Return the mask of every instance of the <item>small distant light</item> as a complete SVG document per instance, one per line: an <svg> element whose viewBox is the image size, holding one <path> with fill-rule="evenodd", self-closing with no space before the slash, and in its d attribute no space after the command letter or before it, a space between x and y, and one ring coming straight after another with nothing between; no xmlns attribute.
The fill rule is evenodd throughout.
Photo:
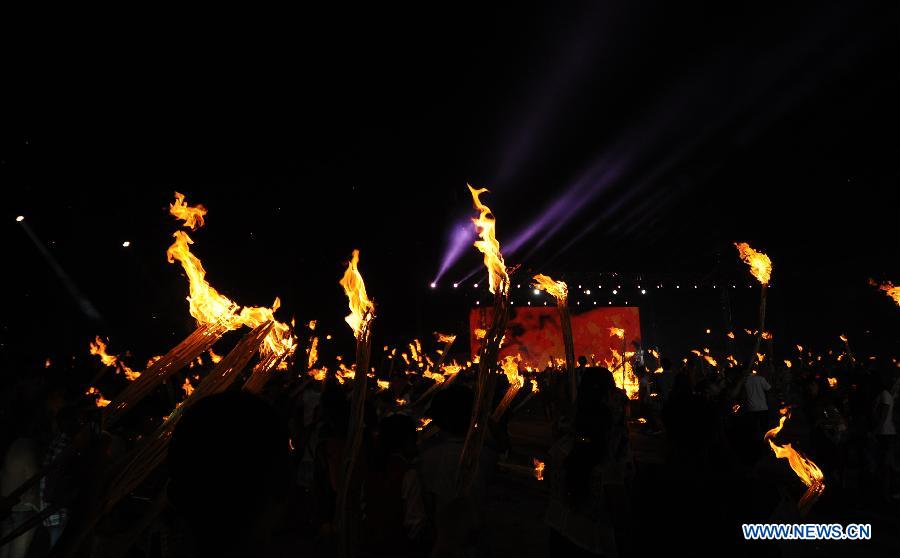
<svg viewBox="0 0 900 558"><path fill-rule="evenodd" d="M575 304L580 305L580 301L579 301Z"/></svg>
<svg viewBox="0 0 900 558"><path fill-rule="evenodd" d="M609 300L608 305L611 305L613 303L610 301Z"/></svg>
<svg viewBox="0 0 900 558"><path fill-rule="evenodd" d="M642 295L645 295L646 294L646 290L644 289L642 289L641 292Z"/></svg>
<svg viewBox="0 0 900 558"><path fill-rule="evenodd" d="M458 283L453 283L453 288L458 288Z"/></svg>
<svg viewBox="0 0 900 558"><path fill-rule="evenodd" d="M582 285L578 285L578 289L581 289L582 287Z"/></svg>
<svg viewBox="0 0 900 558"><path fill-rule="evenodd" d="M736 286L734 285L732 285L732 288L736 288Z"/></svg>
<svg viewBox="0 0 900 558"><path fill-rule="evenodd" d="M436 288L437 284L435 282L432 282L431 281L430 286L432 289Z"/></svg>
<svg viewBox="0 0 900 558"><path fill-rule="evenodd" d="M546 300L545 300L543 304L546 306L548 304Z"/></svg>
<svg viewBox="0 0 900 558"><path fill-rule="evenodd" d="M676 285L676 288L679 289L680 289L680 285Z"/></svg>
<svg viewBox="0 0 900 558"><path fill-rule="evenodd" d="M531 305L531 301L527 301L527 304L530 305Z"/></svg>
<svg viewBox="0 0 900 558"><path fill-rule="evenodd" d="M540 290L536 288L532 290L534 295L538 295L540 292Z"/></svg>
<svg viewBox="0 0 900 558"><path fill-rule="evenodd" d="M625 301L625 305L628 305L628 301Z"/></svg>
<svg viewBox="0 0 900 558"><path fill-rule="evenodd" d="M713 287L714 289L718 287L714 284L712 287Z"/></svg>
<svg viewBox="0 0 900 558"><path fill-rule="evenodd" d="M588 290L585 290L585 294L588 295L592 294L591 293L590 289L586 289Z"/></svg>
<svg viewBox="0 0 900 558"><path fill-rule="evenodd" d="M476 305L479 305L480 303L480 301L476 301Z"/></svg>
<svg viewBox="0 0 900 558"><path fill-rule="evenodd" d="M612 294L616 295L618 292L618 290L617 289L613 289Z"/></svg>
<svg viewBox="0 0 900 558"><path fill-rule="evenodd" d="M619 285L618 284L617 289L621 289L621 285Z"/></svg>
<svg viewBox="0 0 900 558"><path fill-rule="evenodd" d="M598 285L598 289L602 289L602 285Z"/></svg>
<svg viewBox="0 0 900 558"><path fill-rule="evenodd" d="M122 247L130 247L130 241L125 241L122 243Z"/></svg>
<svg viewBox="0 0 900 558"><path fill-rule="evenodd" d="M474 288L478 288L478 283L474 283Z"/></svg>
<svg viewBox="0 0 900 558"><path fill-rule="evenodd" d="M22 215L20 215L16 217L16 222L20 222L24 221L25 217Z"/></svg>
<svg viewBox="0 0 900 558"><path fill-rule="evenodd" d="M699 287L696 285L694 285L694 288L696 289Z"/></svg>
<svg viewBox="0 0 900 558"><path fill-rule="evenodd" d="M598 303L595 301L593 301L593 305L596 305Z"/></svg>

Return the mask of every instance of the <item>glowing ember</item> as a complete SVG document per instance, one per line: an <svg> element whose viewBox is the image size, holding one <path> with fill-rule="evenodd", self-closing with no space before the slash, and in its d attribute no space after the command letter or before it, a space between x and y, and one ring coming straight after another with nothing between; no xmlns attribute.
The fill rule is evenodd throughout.
<svg viewBox="0 0 900 558"><path fill-rule="evenodd" d="M837 378L833 377L828 377L827 380L828 384L830 388L836 388L838 384L838 382Z"/></svg>
<svg viewBox="0 0 900 558"><path fill-rule="evenodd" d="M768 340L772 340L773 338L773 334L769 332L763 332L761 336L762 338L763 339Z"/></svg>
<svg viewBox="0 0 900 558"><path fill-rule="evenodd" d="M359 251L354 249L351 260L340 282L349 301L350 314L344 318L358 339L363 334L367 324L374 316L374 305L367 297L363 279L358 270Z"/></svg>
<svg viewBox="0 0 900 558"><path fill-rule="evenodd" d="M377 380L377 387L381 390L386 390L390 388L390 382L386 380Z"/></svg>
<svg viewBox="0 0 900 558"><path fill-rule="evenodd" d="M471 185L467 185L471 193L475 208L479 210L479 217L472 219L480 239L474 243L475 247L484 254L484 263L489 273L489 291L495 294L499 288L504 294L508 293L509 281L503 257L500 251L500 245L495 236L496 221L489 207L481 203L480 194L487 192L486 188L475 190Z"/></svg>
<svg viewBox="0 0 900 558"><path fill-rule="evenodd" d="M733 332L728 332L727 335L727 337L731 339L735 339L735 336Z"/></svg>
<svg viewBox="0 0 900 558"><path fill-rule="evenodd" d="M318 337L313 337L311 341L310 346L307 350L307 366L309 369L313 368L318 360Z"/></svg>
<svg viewBox="0 0 900 558"><path fill-rule="evenodd" d="M96 407L104 407L110 404L111 401L103 397L99 390L94 387L89 387L87 391L86 390L86 395L92 396L96 396L95 402Z"/></svg>
<svg viewBox="0 0 900 558"><path fill-rule="evenodd" d="M181 385L183 392L184 390L185 397L189 397L194 391L194 387L191 384L189 378L186 377L183 384Z"/></svg>
<svg viewBox="0 0 900 558"><path fill-rule="evenodd" d="M47 358L45 361L44 366L45 368L49 368L52 364L51 359Z"/></svg>
<svg viewBox="0 0 900 558"><path fill-rule="evenodd" d="M765 434L764 438L769 444L777 458L786 458L794 472L807 487L813 487L815 484L814 492L821 494L824 490L824 476L822 472L816 464L791 447L791 444L786 443L782 446L775 444L773 440L783 428L785 422L790 416L789 408L784 408L780 410L782 415L778 426L770 430Z"/></svg>
<svg viewBox="0 0 900 558"><path fill-rule="evenodd" d="M447 334L436 332L434 334L438 342L443 343L450 343L454 342L456 338L456 334Z"/></svg>
<svg viewBox="0 0 900 558"><path fill-rule="evenodd" d="M543 474L545 467L545 463L542 461L535 458L532 459L534 470L534 476L539 482L544 480Z"/></svg>
<svg viewBox="0 0 900 558"><path fill-rule="evenodd" d="M792 362L789 360L785 359L784 362L784 363L787 368L791 368L792 366Z"/></svg>
<svg viewBox="0 0 900 558"><path fill-rule="evenodd" d="M735 403L732 407L732 411L735 415L736 414L739 412L741 406L737 403Z"/></svg>
<svg viewBox="0 0 900 558"><path fill-rule="evenodd" d="M900 286L895 286L892 282L888 281L880 284L870 278L869 284L876 287L880 290L885 292L889 297L893 299L898 306L900 306Z"/></svg>
<svg viewBox="0 0 900 558"><path fill-rule="evenodd" d="M426 427L432 422L432 419L427 417L423 417L419 419L419 424L416 429L417 431L421 431Z"/></svg>
<svg viewBox="0 0 900 558"><path fill-rule="evenodd" d="M766 254L757 251L752 248L746 243L735 243L741 258L750 268L751 274L763 285L767 285L770 281L772 269L772 263L770 259Z"/></svg>
<svg viewBox="0 0 900 558"><path fill-rule="evenodd" d="M540 274L533 276L534 282L533 287L537 289L546 291L553 296L559 301L566 299L568 290L566 282L560 281L555 281L548 276Z"/></svg>
<svg viewBox="0 0 900 558"><path fill-rule="evenodd" d="M211 347L208 351L211 361L213 364L217 364L222 360L222 356L221 356L214 352L212 348Z"/></svg>

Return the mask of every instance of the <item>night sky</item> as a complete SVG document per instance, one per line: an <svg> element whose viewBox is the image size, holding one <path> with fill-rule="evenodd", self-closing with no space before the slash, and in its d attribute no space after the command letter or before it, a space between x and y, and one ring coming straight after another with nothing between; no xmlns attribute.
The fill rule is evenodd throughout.
<svg viewBox="0 0 900 558"><path fill-rule="evenodd" d="M30 19L6 34L0 153L6 297L0 320L0 361L17 366L84 351L93 334L108 335L118 353L131 350L142 359L162 352L191 332L186 280L164 257L177 223L166 212L176 190L210 209L206 227L191 234L213 286L241 304L267 305L280 295L286 318L315 319L349 346L346 300L337 282L353 248L361 249L360 269L379 308L378 345L461 325L475 299L480 255L470 247L431 290L454 227L473 214L466 182L493 190L484 199L496 213L501 246L538 221L543 226L506 260L574 282L601 271L705 284L741 279L743 289L731 299L735 323L752 327L757 297L731 243L741 239L768 253L776 264L771 309L776 334L829 338L844 332L896 344L899 312L889 299L866 284L867 278L900 281L897 247L899 103L897 14L857 3L803 8L756 2L724 10L722 3L588 2L535 8L465 4L407 11L380 5L359 13L346 6L280 15L216 14L126 17L116 24L63 25ZM662 342L721 314L721 297L709 291L654 304L656 337ZM82 298L72 293L19 223L20 214ZM85 299L99 314L93 318L82 311ZM450 284L469 276L457 291Z"/></svg>

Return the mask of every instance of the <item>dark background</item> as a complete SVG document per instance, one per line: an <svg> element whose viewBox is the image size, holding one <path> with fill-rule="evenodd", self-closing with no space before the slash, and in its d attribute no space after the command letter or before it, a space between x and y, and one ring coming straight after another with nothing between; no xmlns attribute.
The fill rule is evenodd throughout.
<svg viewBox="0 0 900 558"><path fill-rule="evenodd" d="M191 234L213 286L241 304L266 305L280 295L284 318L317 319L344 351L351 342L339 277L353 247L361 249L361 271L379 308L378 345L464 326L470 305L490 300L475 273L455 290L450 285L481 265L473 248L430 290L454 224L472 215L466 181L493 190L483 199L495 210L502 245L597 164L613 165L616 174L576 195L554 235L544 232L506 260L532 270L586 283L602 272L618 272L628 279L621 297L597 300L641 305L646 338L678 351L692 347L704 328L753 327L758 296L731 243L741 239L768 253L775 263L769 322L778 339L828 345L842 332L884 352L896 351L899 308L866 283L868 278L900 280L896 245L898 194L898 42L896 9L865 3L785 7L782 3L585 2L553 6L448 4L428 9L334 7L286 13L79 13L77 18L5 17L0 165L5 295L0 321L1 361L17 367L84 353L93 334L109 335L113 352L134 351L136 365L189 334L185 278L164 257L177 223L165 212L176 189L209 209L207 227ZM84 298L72 294L14 217L20 214ZM668 285L636 302L640 281ZM78 302L88 300L101 317L92 320ZM712 284L741 286L725 298Z"/></svg>

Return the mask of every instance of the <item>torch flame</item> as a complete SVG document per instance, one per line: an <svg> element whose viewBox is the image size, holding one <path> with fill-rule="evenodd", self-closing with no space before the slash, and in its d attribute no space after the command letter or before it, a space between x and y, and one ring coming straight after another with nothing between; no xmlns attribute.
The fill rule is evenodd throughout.
<svg viewBox="0 0 900 558"><path fill-rule="evenodd" d="M100 359L103 365L110 367L115 367L117 373L122 372L128 381L133 381L140 377L141 373L133 370L123 362L117 356L106 353L106 344L97 335L94 342L89 343L90 354L97 355Z"/></svg>
<svg viewBox="0 0 900 558"><path fill-rule="evenodd" d="M503 257L500 251L500 245L495 235L496 220L489 207L481 203L480 194L487 192L484 188L476 190L471 185L467 185L472 196L475 208L480 212L479 217L472 219L480 239L474 243L475 247L484 254L484 262L489 274L489 289L490 293L496 293L498 288L502 290L503 294L508 293L509 281Z"/></svg>
<svg viewBox="0 0 900 558"><path fill-rule="evenodd" d="M553 296L559 301L566 300L568 291L567 284L562 281L555 281L548 276L540 274L533 276L534 282L533 287L547 292Z"/></svg>
<svg viewBox="0 0 900 558"><path fill-rule="evenodd" d="M545 468L545 463L540 460L533 458L532 460L534 468L534 474L535 478L539 481L543 481L544 480L543 476L543 472Z"/></svg>
<svg viewBox="0 0 900 558"><path fill-rule="evenodd" d="M352 329L357 338L364 334L365 327L374 316L374 304L368 299L362 277L358 270L359 250L353 250L352 257L340 282L348 298L351 313L345 317L345 320Z"/></svg>
<svg viewBox="0 0 900 558"><path fill-rule="evenodd" d="M741 258L750 268L751 274L763 285L768 285L771 277L772 267L772 263L770 259L766 254L756 251L746 243L735 243Z"/></svg>
<svg viewBox="0 0 900 558"><path fill-rule="evenodd" d="M896 286L890 281L886 281L880 284L870 278L869 284L876 287L880 290L885 292L888 296L892 298L899 307L900 305L900 286Z"/></svg>
<svg viewBox="0 0 900 558"><path fill-rule="evenodd" d="M804 484L809 487L817 483L824 491L824 475L817 465L797 451L793 449L790 443L786 443L782 446L775 444L773 440L783 428L785 422L790 416L789 408L783 408L781 411L782 416L777 427L770 430L765 434L764 438L769 444L777 458L787 458L791 468Z"/></svg>
<svg viewBox="0 0 900 558"><path fill-rule="evenodd" d="M179 219L184 221L184 227L194 230L204 225L204 217L208 210L201 204L191 207L185 201L185 196L179 192L175 192L175 202L170 205L170 214Z"/></svg>
<svg viewBox="0 0 900 558"><path fill-rule="evenodd" d="M271 308L259 307L242 307L238 313L239 305L220 293L205 280L206 273L200 260L189 250L193 240L183 231L174 231L175 242L167 249L167 258L170 264L179 261L189 281L189 312L199 326L217 323L230 330L245 326L253 328L267 321L275 321L260 350L263 357L284 352L293 352L295 345L290 326L274 320L274 313L280 306L280 300L276 298ZM170 204L170 214L185 221L185 226L191 226L192 229L203 225L202 216L206 214L206 209L199 205L195 207L186 206L183 195L176 193L175 204Z"/></svg>

